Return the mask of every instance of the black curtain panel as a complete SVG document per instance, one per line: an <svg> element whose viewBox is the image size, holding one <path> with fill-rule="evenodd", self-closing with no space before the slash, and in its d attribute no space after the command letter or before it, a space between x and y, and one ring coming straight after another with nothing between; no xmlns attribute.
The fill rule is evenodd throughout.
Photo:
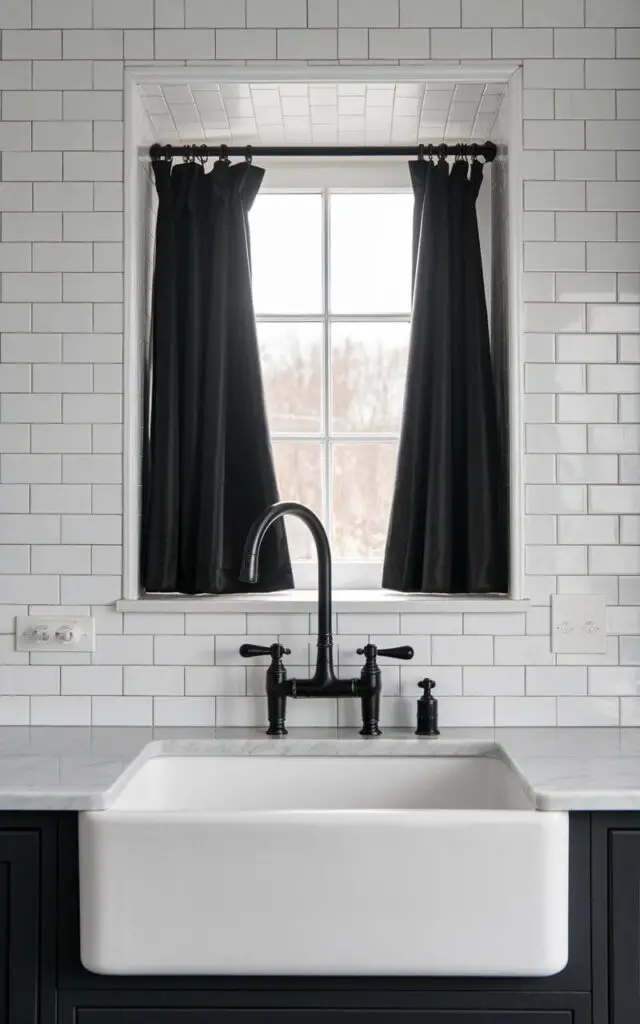
<svg viewBox="0 0 640 1024"><path fill-rule="evenodd" d="M445 159L434 163L420 159L409 164L415 200L414 231L414 289L409 359L400 445L383 573L383 587L406 592L435 593L502 593L508 590L508 538L507 489L499 435L476 207L482 177L482 163L457 160L450 169Z"/></svg>
<svg viewBox="0 0 640 1024"><path fill-rule="evenodd" d="M247 161L232 165L218 160L209 174L196 162L175 165L158 159L153 164L158 200L151 336L147 370L147 409L145 420L141 570L143 588L148 592L233 593L249 589L238 577L245 538L253 519L279 498L268 431L251 288L248 215L265 172ZM278 590L294 586L284 528L281 521L268 532L261 549L259 590Z"/></svg>

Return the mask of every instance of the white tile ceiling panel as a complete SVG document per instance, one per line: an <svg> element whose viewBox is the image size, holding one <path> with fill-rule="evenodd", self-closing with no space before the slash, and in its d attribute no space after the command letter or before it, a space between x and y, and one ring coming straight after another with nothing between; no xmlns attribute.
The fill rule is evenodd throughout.
<svg viewBox="0 0 640 1024"><path fill-rule="evenodd" d="M465 140L483 141L490 136L505 91L503 85L461 84L452 86L441 83L357 83L322 84L284 83L277 85L226 83L221 85L199 81L190 85L165 85L143 90L142 99L159 141L175 143L224 143L230 145L268 145L292 143L299 145L383 145Z"/></svg>

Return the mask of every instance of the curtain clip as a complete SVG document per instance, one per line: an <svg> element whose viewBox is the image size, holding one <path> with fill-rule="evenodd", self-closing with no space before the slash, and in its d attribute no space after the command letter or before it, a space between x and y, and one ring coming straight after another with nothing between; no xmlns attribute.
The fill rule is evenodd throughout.
<svg viewBox="0 0 640 1024"><path fill-rule="evenodd" d="M252 149L251 145L247 145L245 152L245 160L247 164L251 165L253 158Z"/></svg>
<svg viewBox="0 0 640 1024"><path fill-rule="evenodd" d="M198 158L203 168L204 168L207 162L208 158L208 148L206 144L202 144L199 148Z"/></svg>
<svg viewBox="0 0 640 1024"><path fill-rule="evenodd" d="M230 162L228 154L228 148L225 144L221 144L220 148L219 159L223 164L228 165Z"/></svg>
<svg viewBox="0 0 640 1024"><path fill-rule="evenodd" d="M419 144L418 149L418 160L420 161L424 161L425 155L425 148L424 144Z"/></svg>

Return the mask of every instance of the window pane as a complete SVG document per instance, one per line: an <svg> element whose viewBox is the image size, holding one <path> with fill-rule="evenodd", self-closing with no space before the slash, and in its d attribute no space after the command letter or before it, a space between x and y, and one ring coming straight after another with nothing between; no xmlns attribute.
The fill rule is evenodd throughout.
<svg viewBox="0 0 640 1024"><path fill-rule="evenodd" d="M319 433L322 426L322 323L258 323L258 336L263 379L265 390L270 429L272 433Z"/></svg>
<svg viewBox="0 0 640 1024"><path fill-rule="evenodd" d="M339 432L399 433L403 401L409 338L409 323L347 323L333 323L331 327L331 377L332 431Z"/></svg>
<svg viewBox="0 0 640 1024"><path fill-rule="evenodd" d="M276 441L273 445L280 499L298 501L308 506L322 518L322 452L320 443L308 443L280 442ZM285 521L291 556L294 560L311 559L316 551L308 527L291 517L285 517Z"/></svg>
<svg viewBox="0 0 640 1024"><path fill-rule="evenodd" d="M412 223L413 197L409 193L379 194L331 194L330 202L330 306L333 313L409 313L411 306Z"/></svg>
<svg viewBox="0 0 640 1024"><path fill-rule="evenodd" d="M332 512L333 518L332 539L333 551L336 558L362 560L380 560L384 554L391 498L394 482L397 447L396 443L334 443L332 447Z"/></svg>
<svg viewBox="0 0 640 1024"><path fill-rule="evenodd" d="M254 304L256 314L308 314L322 312L322 196L317 194L267 194L258 196L250 213L251 248Z"/></svg>

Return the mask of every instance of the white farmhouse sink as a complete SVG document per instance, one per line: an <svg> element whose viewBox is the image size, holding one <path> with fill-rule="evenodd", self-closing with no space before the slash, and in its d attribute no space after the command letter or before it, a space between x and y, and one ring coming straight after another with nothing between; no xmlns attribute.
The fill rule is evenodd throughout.
<svg viewBox="0 0 640 1024"><path fill-rule="evenodd" d="M496 757L379 756L156 756L144 762L109 810L80 813L79 828L82 962L92 971L111 974L235 974L550 975L564 968L568 951L568 816L562 812L539 813L529 803L516 773Z"/></svg>

